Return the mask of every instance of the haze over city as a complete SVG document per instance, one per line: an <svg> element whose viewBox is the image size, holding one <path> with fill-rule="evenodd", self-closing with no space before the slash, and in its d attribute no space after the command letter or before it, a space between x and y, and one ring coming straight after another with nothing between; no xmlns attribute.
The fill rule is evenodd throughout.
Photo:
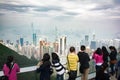
<svg viewBox="0 0 120 80"><path fill-rule="evenodd" d="M47 1L41 0L1 0L0 3L0 39L6 40L9 39L14 41L16 39L20 36L24 37L26 39L24 40L32 41L32 33L35 32L40 37L38 38L42 37L40 36L48 38L49 41L53 41L54 40L56 35L60 36L63 35L67 35L67 41L71 42L75 41L79 41L84 38L85 35L89 35L91 39L93 33L94 34L96 35L96 39L108 39L119 38L120 36L120 26L119 28L120 22L120 0L51 0ZM33 24L33 28L32 26Z"/></svg>

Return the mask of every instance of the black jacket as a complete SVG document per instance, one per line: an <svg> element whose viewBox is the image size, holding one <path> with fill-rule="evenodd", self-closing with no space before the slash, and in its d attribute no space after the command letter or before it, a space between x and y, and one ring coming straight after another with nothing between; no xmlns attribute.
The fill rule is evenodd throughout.
<svg viewBox="0 0 120 80"><path fill-rule="evenodd" d="M90 59L88 54L84 52L78 52L78 54L80 65L80 72L83 73L83 70L89 68L89 63ZM81 72L81 70L82 70L82 71Z"/></svg>
<svg viewBox="0 0 120 80"><path fill-rule="evenodd" d="M51 64L50 61L47 61L43 62L43 63L37 70L38 74L40 71L40 80L50 80L50 68Z"/></svg>
<svg viewBox="0 0 120 80"><path fill-rule="evenodd" d="M116 51L112 51L109 56L110 58L110 60L117 60L117 52Z"/></svg>

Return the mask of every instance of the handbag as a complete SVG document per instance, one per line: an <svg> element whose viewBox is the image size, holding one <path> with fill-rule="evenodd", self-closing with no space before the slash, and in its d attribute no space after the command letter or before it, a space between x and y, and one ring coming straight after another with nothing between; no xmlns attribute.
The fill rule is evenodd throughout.
<svg viewBox="0 0 120 80"><path fill-rule="evenodd" d="M111 60L110 63L112 64L116 64L117 62L117 60Z"/></svg>
<svg viewBox="0 0 120 80"><path fill-rule="evenodd" d="M0 80L8 80L8 76L4 75L6 76L1 76Z"/></svg>

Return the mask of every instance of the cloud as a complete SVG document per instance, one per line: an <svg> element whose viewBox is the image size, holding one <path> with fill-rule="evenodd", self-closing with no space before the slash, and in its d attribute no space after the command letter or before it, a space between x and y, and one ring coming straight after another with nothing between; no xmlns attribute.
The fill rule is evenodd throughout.
<svg viewBox="0 0 120 80"><path fill-rule="evenodd" d="M39 6L37 7L32 10L37 11L43 12L54 11L61 11L63 9L61 7L55 6Z"/></svg>
<svg viewBox="0 0 120 80"><path fill-rule="evenodd" d="M75 16L79 14L80 13L70 12L65 12L65 14L71 16Z"/></svg>
<svg viewBox="0 0 120 80"><path fill-rule="evenodd" d="M112 5L107 5L109 4L105 5L98 5L94 8L90 10L102 10L113 9L115 7Z"/></svg>
<svg viewBox="0 0 120 80"><path fill-rule="evenodd" d="M0 16L6 15L4 13L0 13Z"/></svg>
<svg viewBox="0 0 120 80"><path fill-rule="evenodd" d="M113 0L115 4L120 4L120 0Z"/></svg>
<svg viewBox="0 0 120 80"><path fill-rule="evenodd" d="M33 6L27 5L20 5L12 4L2 3L4 4L0 4L0 10L6 10L10 11L23 12L27 12L30 7L34 7Z"/></svg>

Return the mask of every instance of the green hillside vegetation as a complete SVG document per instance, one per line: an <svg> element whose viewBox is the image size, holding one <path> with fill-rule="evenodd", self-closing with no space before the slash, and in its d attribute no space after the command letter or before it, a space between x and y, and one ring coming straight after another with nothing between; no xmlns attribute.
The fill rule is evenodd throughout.
<svg viewBox="0 0 120 80"><path fill-rule="evenodd" d="M4 63L6 62L7 56L11 55L14 56L15 62L17 62L20 67L25 67L32 66L36 65L38 61L33 57L30 59L29 60L26 56L22 55L19 55L18 53L11 49L1 44L0 45L0 71L2 68Z"/></svg>

